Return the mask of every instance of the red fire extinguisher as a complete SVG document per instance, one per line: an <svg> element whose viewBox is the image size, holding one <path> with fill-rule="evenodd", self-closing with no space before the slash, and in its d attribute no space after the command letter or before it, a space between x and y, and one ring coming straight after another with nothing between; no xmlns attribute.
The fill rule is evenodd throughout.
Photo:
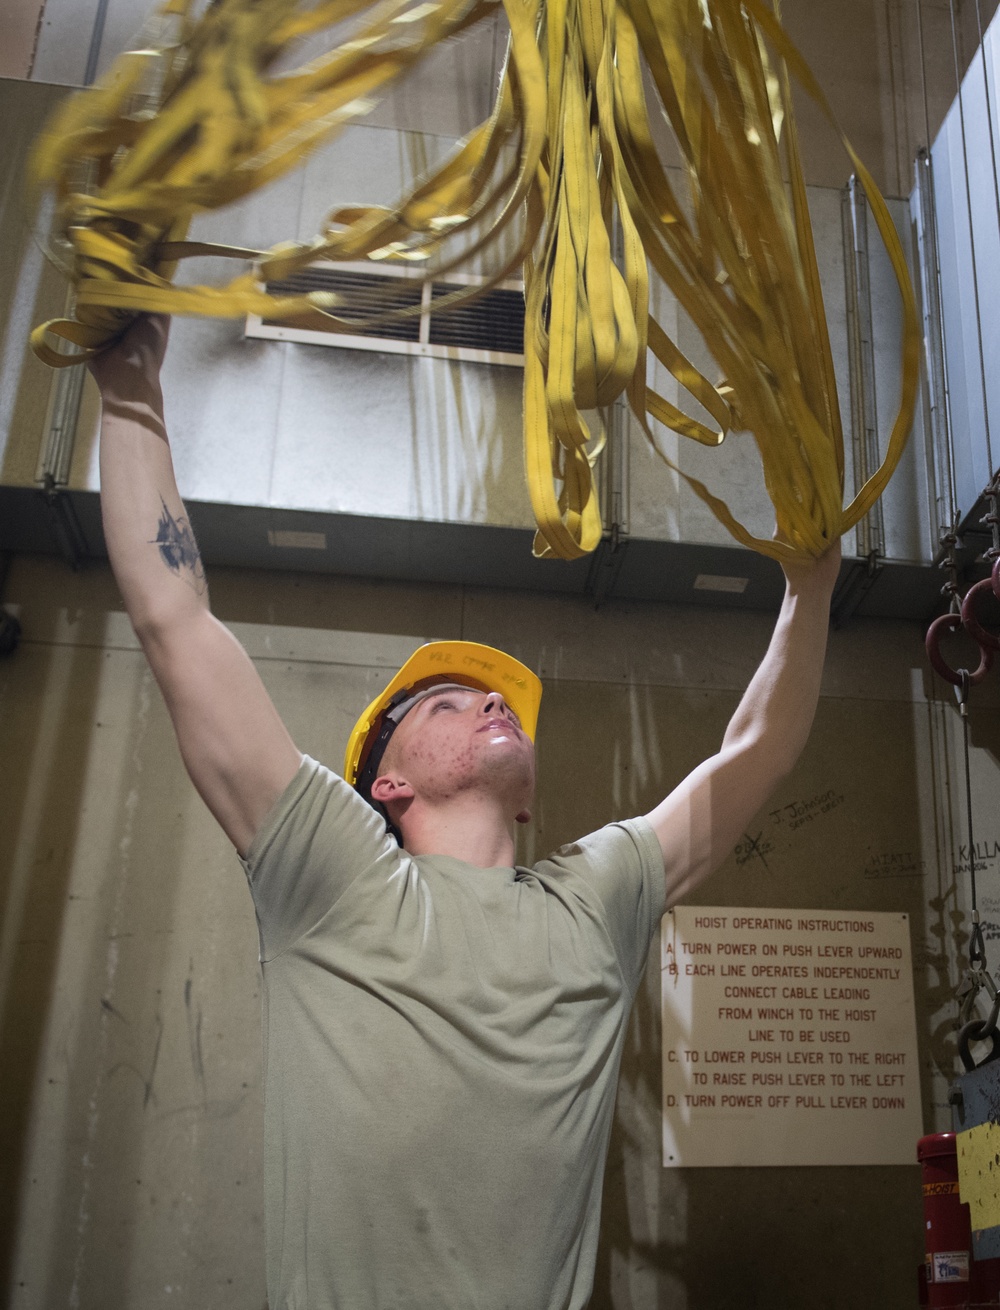
<svg viewBox="0 0 1000 1310"><path fill-rule="evenodd" d="M961 1201L959 1191L956 1138L955 1133L939 1133L923 1137L918 1141L917 1157L922 1167L922 1183L925 1230L925 1259L927 1303L930 1307L972 1307L1000 1305L1000 1259L973 1260L969 1206Z"/></svg>

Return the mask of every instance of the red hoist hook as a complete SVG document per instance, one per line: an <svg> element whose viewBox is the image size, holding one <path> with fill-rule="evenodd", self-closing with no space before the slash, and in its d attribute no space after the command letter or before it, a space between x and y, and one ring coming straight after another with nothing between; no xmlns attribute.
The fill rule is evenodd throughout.
<svg viewBox="0 0 1000 1310"><path fill-rule="evenodd" d="M1000 635L988 632L982 625L975 610L980 599L989 590L1000 602L1000 517L997 510L1000 497L1000 473L996 473L985 491L991 509L983 521L991 527L992 543L985 556L994 563L990 576L970 587L963 599L959 599L957 562L955 556L956 535L952 532L941 539L948 551L946 562L952 578L941 590L950 597L950 611L931 622L925 641L929 661L940 676L955 687L963 724L972 918L969 946L969 966L959 990L959 1054L966 1071L976 1068L976 1060L971 1050L972 1043L990 1040L991 1048L980 1064L1000 1058L1000 994L987 966L985 944L977 905L969 743L968 702L970 688L983 680L992 667L994 651L1000 650ZM941 652L940 644L945 632L955 632L962 627L977 644L980 654L977 669L952 668ZM976 1002L981 992L986 994L991 1009L985 1021L976 1017Z"/></svg>
<svg viewBox="0 0 1000 1310"><path fill-rule="evenodd" d="M980 598L990 591L1000 602L1000 516L997 511L1000 498L1000 473L996 473L984 493L991 508L982 521L991 528L992 543L985 553L987 559L993 561L991 576L972 585L963 599L959 598L954 550L957 540L953 532L941 538L948 550L946 562L953 577L941 590L950 596L950 610L932 622L926 634L925 643L929 660L940 676L955 687L960 704L964 706L969 686L977 685L986 677L992 665L994 652L1000 650L1000 634L991 633L981 625L976 610ZM945 633L955 632L962 627L980 648L979 664L974 671L952 667L941 652L940 643Z"/></svg>
<svg viewBox="0 0 1000 1310"><path fill-rule="evenodd" d="M965 622L965 602L962 607L940 616L931 623L926 635L925 644L929 660L938 674L956 688L960 703L964 704L969 686L979 684L990 670L993 660L993 650L1000 646L987 644L981 643ZM980 647L980 659L977 668L971 672L965 668L953 669L940 651L940 642L944 633L957 631L964 626ZM971 596L974 588L970 588L965 601Z"/></svg>
<svg viewBox="0 0 1000 1310"><path fill-rule="evenodd" d="M991 633L984 629L978 620L975 609L979 597L990 591L1000 601L1000 555L995 560L991 576L972 585L968 590L961 606L961 620L964 627L980 646L983 652L1000 650L1000 634Z"/></svg>

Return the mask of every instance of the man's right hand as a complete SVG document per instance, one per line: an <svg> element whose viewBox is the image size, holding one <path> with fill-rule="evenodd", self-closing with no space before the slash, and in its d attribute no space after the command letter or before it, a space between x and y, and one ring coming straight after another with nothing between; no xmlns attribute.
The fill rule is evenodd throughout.
<svg viewBox="0 0 1000 1310"><path fill-rule="evenodd" d="M88 364L102 395L101 453L101 500L106 545L126 608L168 706L186 767L201 796L238 849L245 851L265 814L294 775L301 758L241 645L210 612L206 584L197 544L176 484L165 425L159 375L167 343L169 319L163 316L140 316L121 338Z"/></svg>
<svg viewBox="0 0 1000 1310"><path fill-rule="evenodd" d="M169 337L170 320L167 315L142 315L138 316L120 337L86 364L97 384L105 407L117 412L135 411L133 407L147 405L155 413L161 413L162 403L159 376Z"/></svg>

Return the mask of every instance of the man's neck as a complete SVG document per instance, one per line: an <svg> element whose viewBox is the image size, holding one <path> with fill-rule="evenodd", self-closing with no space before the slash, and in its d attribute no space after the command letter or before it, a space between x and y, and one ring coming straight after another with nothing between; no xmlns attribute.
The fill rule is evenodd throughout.
<svg viewBox="0 0 1000 1310"><path fill-rule="evenodd" d="M455 858L481 868L513 866L514 853L513 824L499 807L494 798L467 794L444 805L431 805L416 799L400 820L404 848L412 855L443 855Z"/></svg>

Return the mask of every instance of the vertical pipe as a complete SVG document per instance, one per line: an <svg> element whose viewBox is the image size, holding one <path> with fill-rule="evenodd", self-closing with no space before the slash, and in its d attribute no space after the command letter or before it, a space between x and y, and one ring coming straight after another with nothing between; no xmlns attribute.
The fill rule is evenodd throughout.
<svg viewBox="0 0 1000 1310"><path fill-rule="evenodd" d="M856 488L862 486L879 466L880 458L878 433L875 365L867 226L867 205L863 190L853 175L844 194L843 208L847 317L852 417L852 443ZM885 556L883 505L879 498L858 524L858 554L868 558Z"/></svg>
<svg viewBox="0 0 1000 1310"><path fill-rule="evenodd" d="M924 39L922 19L922 0L915 0L917 20L917 29L921 90L924 124L924 143L926 150L930 152L931 142L928 96L926 78L926 53Z"/></svg>
<svg viewBox="0 0 1000 1310"><path fill-rule="evenodd" d="M938 539L957 529L959 516L950 412L946 354L944 347L940 263L938 249L932 161L928 151L922 148L915 161L914 184L918 271L920 282L925 360L927 425L936 519L931 525L933 538Z"/></svg>
<svg viewBox="0 0 1000 1310"><path fill-rule="evenodd" d="M97 10L95 16L85 70L83 82L83 86L90 86L95 81L102 43L108 5L108 0L98 0Z"/></svg>

